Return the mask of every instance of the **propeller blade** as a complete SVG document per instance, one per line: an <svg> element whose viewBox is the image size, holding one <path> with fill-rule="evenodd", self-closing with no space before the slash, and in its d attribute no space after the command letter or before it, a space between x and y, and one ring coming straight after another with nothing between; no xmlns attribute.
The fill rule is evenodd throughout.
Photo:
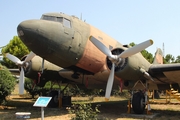
<svg viewBox="0 0 180 120"><path fill-rule="evenodd" d="M24 62L30 61L36 54L31 51L30 53L26 58Z"/></svg>
<svg viewBox="0 0 180 120"><path fill-rule="evenodd" d="M112 89L112 87L114 79L114 73L115 65L116 64L112 63L112 66L110 74L108 80L106 88L105 99L105 101L108 101L109 100Z"/></svg>
<svg viewBox="0 0 180 120"><path fill-rule="evenodd" d="M26 58L25 61L21 61L20 59L15 56L8 53L7 52L6 57L18 65L21 65L20 77L19 82L19 93L20 95L24 94L24 72L23 65L24 67L23 63L24 63L31 60L35 55L32 51Z"/></svg>
<svg viewBox="0 0 180 120"><path fill-rule="evenodd" d="M134 47L128 49L121 53L118 57L123 58L125 58L135 54L145 49L154 43L153 42L152 40L148 40L146 41L134 46Z"/></svg>
<svg viewBox="0 0 180 120"><path fill-rule="evenodd" d="M20 95L24 94L24 71L22 66L21 68L20 76L19 85L19 93Z"/></svg>
<svg viewBox="0 0 180 120"><path fill-rule="evenodd" d="M17 64L22 64L22 61L18 58L15 56L8 53L7 52L6 56L8 59Z"/></svg>
<svg viewBox="0 0 180 120"><path fill-rule="evenodd" d="M92 36L89 37L89 38L94 45L102 52L106 55L106 56L111 57L113 56L110 50L103 44L94 37Z"/></svg>

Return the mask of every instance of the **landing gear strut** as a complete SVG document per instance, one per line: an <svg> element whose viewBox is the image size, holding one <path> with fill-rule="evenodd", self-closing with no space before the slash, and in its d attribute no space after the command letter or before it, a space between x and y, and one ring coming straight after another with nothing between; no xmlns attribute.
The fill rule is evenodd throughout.
<svg viewBox="0 0 180 120"><path fill-rule="evenodd" d="M143 82L142 84L142 80L141 82L140 80L136 82L133 88L140 82L143 86L145 89L144 91L139 91L134 93L134 91L132 91L132 95L131 102L128 103L128 113L130 113L130 109L131 105L129 104L132 104L132 106L134 113L139 114L143 114L145 110L146 104L147 106L147 114L151 114L150 113L151 108L150 107L147 93L148 89L148 84L146 80L145 86Z"/></svg>
<svg viewBox="0 0 180 120"><path fill-rule="evenodd" d="M71 106L71 97L69 96L64 96L64 91L68 86L69 84L68 82L67 85L62 89L64 90L59 89L60 90L55 90L49 91L51 92L47 95L51 97L52 97L51 101L49 102L48 107L55 108L59 106L60 108L64 106L68 107Z"/></svg>

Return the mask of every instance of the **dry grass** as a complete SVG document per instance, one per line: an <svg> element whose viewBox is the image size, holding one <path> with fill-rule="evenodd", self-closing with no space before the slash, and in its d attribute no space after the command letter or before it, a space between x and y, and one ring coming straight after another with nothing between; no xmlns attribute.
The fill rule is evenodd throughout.
<svg viewBox="0 0 180 120"><path fill-rule="evenodd" d="M72 97L72 101L75 102L91 102L92 104L94 106L98 104L102 105L99 107L100 113L98 117L103 120L133 120L138 119L140 118L135 118L126 114L127 110L127 101L125 98L117 97L111 97L109 102L104 102L104 97L96 97L91 101L90 101L88 97ZM41 109L39 108L33 107L35 100L25 97L20 97L17 95L13 95L9 97L9 101L7 106L5 107L1 107L0 112L0 120L15 120L16 118L15 113L18 112L31 112L31 116L30 120L41 120ZM159 115L152 119L159 120L175 120L180 119L180 115L179 113L180 109L180 105L177 100L173 100L174 104L165 104L165 99L158 99L157 101L152 104L151 105L152 111L150 112L155 113L159 113ZM70 120L71 118L69 113L68 115L68 111L64 108L45 108L44 113L45 111L45 116L44 120ZM144 119L143 116L142 119Z"/></svg>

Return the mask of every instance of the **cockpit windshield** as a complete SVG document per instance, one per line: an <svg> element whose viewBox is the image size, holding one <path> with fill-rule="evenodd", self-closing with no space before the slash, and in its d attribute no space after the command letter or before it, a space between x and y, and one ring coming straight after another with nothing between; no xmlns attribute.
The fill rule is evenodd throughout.
<svg viewBox="0 0 180 120"><path fill-rule="evenodd" d="M59 22L63 24L65 26L69 28L71 28L71 24L70 20L67 19L62 17L51 16L43 15L41 18L41 19L51 21Z"/></svg>
<svg viewBox="0 0 180 120"><path fill-rule="evenodd" d="M41 19L46 20L52 21L61 22L62 23L63 22L63 18L62 17L58 17L52 16L43 15L41 18Z"/></svg>
<svg viewBox="0 0 180 120"><path fill-rule="evenodd" d="M53 21L57 21L56 18L57 17L51 16L47 16L43 15L41 19L46 20Z"/></svg>

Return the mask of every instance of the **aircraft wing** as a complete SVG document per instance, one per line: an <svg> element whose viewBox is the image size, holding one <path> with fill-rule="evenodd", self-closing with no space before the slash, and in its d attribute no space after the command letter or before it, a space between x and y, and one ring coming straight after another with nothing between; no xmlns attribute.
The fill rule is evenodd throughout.
<svg viewBox="0 0 180 120"><path fill-rule="evenodd" d="M178 63L176 64L152 64L148 71L151 76L156 80L160 81L164 83L180 83L180 64Z"/></svg>

